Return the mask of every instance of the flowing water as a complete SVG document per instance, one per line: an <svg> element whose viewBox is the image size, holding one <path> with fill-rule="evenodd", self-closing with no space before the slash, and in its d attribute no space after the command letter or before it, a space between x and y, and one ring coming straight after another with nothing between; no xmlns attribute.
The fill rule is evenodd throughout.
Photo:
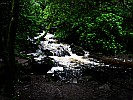
<svg viewBox="0 0 133 100"><path fill-rule="evenodd" d="M53 60L55 64L53 68L47 72L49 74L58 75L58 76L60 79L61 80L70 81L74 83L77 83L77 79L81 77L82 75L82 71L83 67L91 65L91 67L102 66L102 65L106 66L102 63L100 63L95 59L89 57L89 52L87 51L83 51L85 52L84 56L79 56L73 53L72 52L69 44L59 43L58 41L53 34L47 33L48 34L44 37L43 41L40 41L39 49L35 51L37 52L35 53L33 53L27 54L30 55L32 54L34 57L34 59L38 61L47 56L42 52L46 51L44 52L48 51L53 55L51 55L48 57L55 59ZM45 32L41 33L38 34L40 35L36 37L33 39L37 39L41 37Z"/></svg>
<svg viewBox="0 0 133 100"><path fill-rule="evenodd" d="M109 65L105 65L104 63L99 63L101 62L93 58L89 57L89 52L87 51L83 51L85 52L84 56L79 56L73 53L72 52L69 44L60 43L55 37L53 34L47 33L43 40L44 41L40 41L39 49L35 51L37 52L35 53L31 53L28 55L32 54L33 55L35 60L38 61L47 56L46 53L47 55L46 50L49 54L50 53L49 57L53 59L54 63L55 63L51 70L50 70L46 73L51 74L54 76L58 76L58 78L62 81L68 82L77 83L79 78L81 77L83 73L82 72L84 68L84 67L88 67L92 68L95 67L104 66L109 67ZM39 33L39 36L38 36L33 39L37 39L42 36L46 32L44 31L43 33ZM115 68L114 65L113 68Z"/></svg>

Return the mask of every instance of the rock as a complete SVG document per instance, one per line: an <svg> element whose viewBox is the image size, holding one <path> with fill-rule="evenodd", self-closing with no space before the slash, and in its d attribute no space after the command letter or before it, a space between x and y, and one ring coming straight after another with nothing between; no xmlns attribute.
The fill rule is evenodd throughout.
<svg viewBox="0 0 133 100"><path fill-rule="evenodd" d="M55 54L53 54L59 57L62 57L68 55L66 56L70 56L69 52L65 51L63 51L57 50Z"/></svg>
<svg viewBox="0 0 133 100"><path fill-rule="evenodd" d="M44 58L38 61L37 61L33 59L32 64L32 68L33 74L42 75L48 74L46 73L54 66L54 62L52 61L53 59L49 57L44 57Z"/></svg>
<svg viewBox="0 0 133 100"><path fill-rule="evenodd" d="M47 56L53 56L53 54L50 50L46 49L46 50L41 49L43 53Z"/></svg>
<svg viewBox="0 0 133 100"><path fill-rule="evenodd" d="M73 54L74 53L75 53L79 56L84 56L85 52L84 52L82 47L77 46L73 44L72 43L70 47Z"/></svg>
<svg viewBox="0 0 133 100"><path fill-rule="evenodd" d="M65 50L64 53L65 55L70 56L71 56L69 52Z"/></svg>
<svg viewBox="0 0 133 100"><path fill-rule="evenodd" d="M59 46L57 49L56 51L55 49L54 56L62 57L63 56L67 56L65 55L70 56L69 52L66 50L65 50L63 46Z"/></svg>
<svg viewBox="0 0 133 100"><path fill-rule="evenodd" d="M29 59L19 58L21 57L15 57L15 59L17 62L23 66L29 66Z"/></svg>
<svg viewBox="0 0 133 100"><path fill-rule="evenodd" d="M51 50L46 49L41 45L39 45L39 48L44 55L49 56L53 56L53 52L49 51Z"/></svg>

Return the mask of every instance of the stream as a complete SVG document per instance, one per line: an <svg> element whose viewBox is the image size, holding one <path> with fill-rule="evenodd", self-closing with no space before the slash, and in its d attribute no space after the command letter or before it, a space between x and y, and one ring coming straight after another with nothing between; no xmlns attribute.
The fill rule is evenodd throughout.
<svg viewBox="0 0 133 100"><path fill-rule="evenodd" d="M111 75L111 78L114 77L122 75L122 77L130 77L130 73L127 75L126 70L120 70L120 74L119 71L115 69L122 69L119 67L112 66L102 63L99 61L89 56L90 55L88 51L83 50L81 51L85 53L84 54L79 56L77 53L72 52L72 50L71 45L63 43L61 43L57 40L53 34L47 33L43 40L41 42L40 40L39 49L34 53L30 53L26 55L33 55L35 60L38 62L45 57L47 57L47 56L53 59L54 65L47 73L48 74L58 77L58 79L65 82L74 83L79 83L77 82L83 79L81 78L83 75L84 69L91 69L90 74L93 74L94 76L98 78L101 76L103 78L99 81L108 79L110 78L108 75L108 74ZM43 33L39 33L39 36L35 37L34 36L34 41L35 40L41 37L45 32L44 30ZM94 74L97 70L100 72L99 74ZM112 73L116 75L114 76L112 74ZM104 73L104 75L102 74L101 73ZM127 70L130 71L130 69ZM126 73L127 76L125 76ZM116 72L117 71L119 72Z"/></svg>

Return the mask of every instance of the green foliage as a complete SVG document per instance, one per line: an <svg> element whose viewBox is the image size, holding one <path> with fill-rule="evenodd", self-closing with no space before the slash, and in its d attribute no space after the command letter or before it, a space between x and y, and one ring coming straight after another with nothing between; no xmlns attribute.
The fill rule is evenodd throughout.
<svg viewBox="0 0 133 100"><path fill-rule="evenodd" d="M129 21L125 18L131 17L131 13L122 2L118 2L117 0L110 0L112 1L107 0L103 2L102 0L98 1L92 0L75 0L73 1L69 0L63 1L65 0L31 0L29 1L23 0L21 7L21 11L19 19L19 23L17 39L20 43L21 46L21 41L26 41L27 37L34 37L38 31L40 25L46 26L46 32L50 31L51 27L58 27L57 31L55 33L56 37L60 40L70 43L73 43L81 46L88 50L96 52L98 51L107 54L112 54L119 53L125 51L124 49L129 47L125 44L132 40L132 39L125 40L131 35L128 33L132 33L133 32L128 30L131 30L132 23L126 23L131 21ZM132 6L128 4L128 8L129 6L132 10Z"/></svg>
<svg viewBox="0 0 133 100"><path fill-rule="evenodd" d="M16 51L19 52L21 50L23 50L27 48L28 47L30 47L30 44L28 44L27 39L28 37L32 38L37 35L37 34L40 29L39 30L40 26L44 25L43 24L44 18L43 19L44 13L41 6L40 6L42 2L37 2L34 0L24 0L20 2L20 8L19 19L18 28L16 42Z"/></svg>
<svg viewBox="0 0 133 100"><path fill-rule="evenodd" d="M70 0L66 1L56 0L58 1L49 1L49 2L44 11L45 15L44 16L45 22L46 20L45 24L48 28L47 27L48 31L52 26L57 26L58 28L55 34L58 39L65 41L69 43L73 43L81 46L91 51L95 52L99 51L105 54L112 54L124 52L127 47L126 43L128 42L126 40L128 33L129 35L128 31L129 27L127 26L124 27L125 19L125 17L123 17L123 13L127 16L129 16L125 14L129 14L128 9L125 9L125 8L124 4L116 1L117 0L108 1L104 2L100 1L99 2L90 0L90 1L85 0L71 1Z"/></svg>
<svg viewBox="0 0 133 100"><path fill-rule="evenodd" d="M104 53L108 54L112 54L117 53L122 51L124 46L122 38L123 40L125 36L126 35L124 31L123 31L121 26L120 26L122 23L122 19L121 17L111 13L106 13L108 14L102 14L101 16L97 17L95 21L91 23L88 23L91 21L88 21L87 26L88 29L86 33L82 33L81 37L81 41L82 41L86 40L84 41L86 42L81 45L87 46L93 51L97 51L97 50Z"/></svg>

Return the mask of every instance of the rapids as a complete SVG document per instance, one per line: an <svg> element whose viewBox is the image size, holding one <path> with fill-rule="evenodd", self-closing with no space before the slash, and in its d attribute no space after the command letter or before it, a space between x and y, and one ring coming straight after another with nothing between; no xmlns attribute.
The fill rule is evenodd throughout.
<svg viewBox="0 0 133 100"><path fill-rule="evenodd" d="M74 53L72 53L71 47L69 44L61 43L57 40L53 34L47 33L43 40L39 42L41 43L38 45L39 49L34 53L26 54L29 55L33 55L35 60L39 62L42 59L47 56L53 59L54 65L47 73L53 76L58 77L59 80L71 83L78 83L78 80L82 77L84 69L90 69L92 70L88 70L87 74L88 73L92 74L98 80L102 81L107 79L107 81L111 78L121 77L124 78L122 77L128 78L124 76L128 75L129 78L131 75L132 70L130 69L128 69L128 71L131 73L127 73L127 70L121 69L121 67L112 66L105 64L90 56L89 52L84 50L82 50L86 53L82 56L79 56ZM45 34L45 31L42 32L44 33L39 33L39 36L35 37L34 36L34 40L36 40ZM102 78L99 78L100 77Z"/></svg>
<svg viewBox="0 0 133 100"><path fill-rule="evenodd" d="M73 53L72 52L69 44L59 43L58 41L53 34L47 33L43 40L44 41L40 41L39 48L35 53L31 53L27 55L33 55L35 60L37 60L38 61L47 56L42 52L45 52L47 50L51 52L52 54L53 55L48 57L55 59L54 60L54 64L55 63L54 67L51 67L53 68L46 73L51 74L54 76L57 75L62 81L64 80L68 82L68 81L70 82L70 80L74 80L76 81L71 81L73 83L77 83L77 79L81 77L82 76L82 72L83 66L87 65L85 66L91 65L91 67L105 66L103 63L98 63L100 62L93 58L90 58L89 56L89 52L84 50L85 54L84 56L79 56ZM43 33L39 33L39 36L33 38L35 39L35 40L41 37L45 32L44 30Z"/></svg>

